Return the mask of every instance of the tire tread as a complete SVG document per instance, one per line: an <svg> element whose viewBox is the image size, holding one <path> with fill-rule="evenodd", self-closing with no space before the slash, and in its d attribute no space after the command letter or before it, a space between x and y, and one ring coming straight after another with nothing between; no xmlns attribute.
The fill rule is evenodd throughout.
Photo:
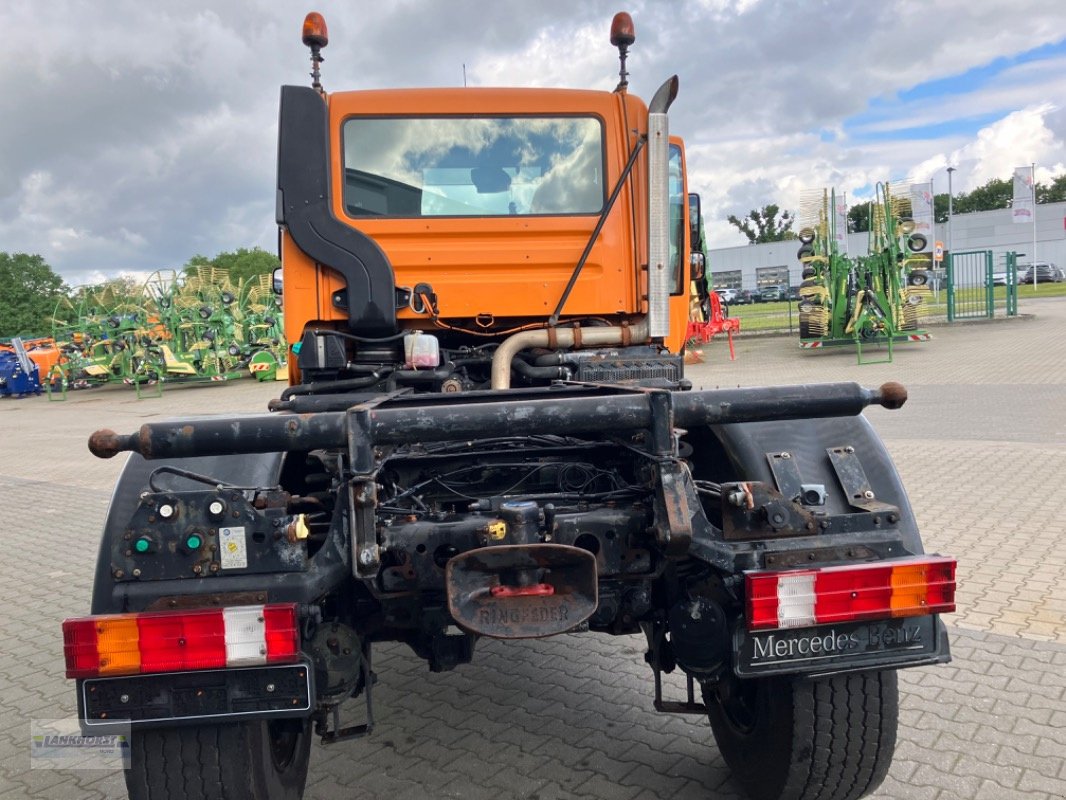
<svg viewBox="0 0 1066 800"><path fill-rule="evenodd" d="M131 764L125 775L130 800L185 800L192 798L207 800L238 800L255 797L300 797L306 777L306 760L303 764L302 773L274 789L267 789L275 783L255 767L255 755L261 743L248 724L225 724L155 729L137 732L131 736Z"/></svg>
<svg viewBox="0 0 1066 800"><path fill-rule="evenodd" d="M755 800L857 800L875 790L883 781L890 766L895 745L898 716L898 685L895 671L844 674L815 680L787 679L767 679L769 713L759 736L731 737L725 716L712 710L712 724L720 748L730 768ZM711 709L717 708L709 691L705 696Z"/></svg>

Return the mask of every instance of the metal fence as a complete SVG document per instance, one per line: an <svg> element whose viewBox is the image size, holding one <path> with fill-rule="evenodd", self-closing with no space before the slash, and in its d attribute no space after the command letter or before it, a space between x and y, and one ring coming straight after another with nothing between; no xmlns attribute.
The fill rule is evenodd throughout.
<svg viewBox="0 0 1066 800"><path fill-rule="evenodd" d="M1016 316L1018 312L1018 286L1017 253L1012 251L1004 255L1005 270L1004 277L1005 288L1004 297L1005 312L1007 316Z"/></svg>
<svg viewBox="0 0 1066 800"><path fill-rule="evenodd" d="M947 254L945 258L946 270L934 272L930 291L920 323L988 318L998 315L1014 316L1018 315L1018 284L1017 253L1009 252L996 259L991 249ZM728 306L726 315L741 318L741 333L772 332L798 334L798 301L794 298L788 301L747 304L733 303Z"/></svg>
<svg viewBox="0 0 1066 800"><path fill-rule="evenodd" d="M953 253L947 256L947 318L950 323L957 319L991 318L994 314L994 264L992 251L987 250Z"/></svg>
<svg viewBox="0 0 1066 800"><path fill-rule="evenodd" d="M993 318L997 312L1010 316L1018 315L1018 284L1017 255L1014 251L1003 254L997 262L990 250L950 253L947 258L947 318L949 322L959 319Z"/></svg>

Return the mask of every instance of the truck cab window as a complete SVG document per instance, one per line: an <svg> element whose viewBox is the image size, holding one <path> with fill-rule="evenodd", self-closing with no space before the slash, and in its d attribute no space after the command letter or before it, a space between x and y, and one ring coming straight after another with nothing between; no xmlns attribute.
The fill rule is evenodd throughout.
<svg viewBox="0 0 1066 800"><path fill-rule="evenodd" d="M604 201L603 173L604 169L602 122L592 117L497 117L483 118L442 117L354 118L344 122L345 208L350 216L432 217L437 216L504 216L520 214L574 215L599 213Z"/></svg>
<svg viewBox="0 0 1066 800"><path fill-rule="evenodd" d="M670 227L670 251L672 294L679 294L685 292L682 258L684 247L684 228L687 218L687 201L682 171L681 148L671 143L669 161L669 189Z"/></svg>

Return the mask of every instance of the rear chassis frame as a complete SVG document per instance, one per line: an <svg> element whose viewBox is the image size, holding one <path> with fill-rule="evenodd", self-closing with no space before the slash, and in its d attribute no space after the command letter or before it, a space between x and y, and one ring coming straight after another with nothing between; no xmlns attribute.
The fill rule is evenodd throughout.
<svg viewBox="0 0 1066 800"><path fill-rule="evenodd" d="M692 680L707 684L739 675L735 652L741 640L743 573L748 570L880 561L923 553L914 519L888 454L860 412L871 403L898 409L907 395L897 383L873 389L844 383L697 391L582 385L450 395L316 395L313 412L199 419L150 424L125 437L105 430L93 435L89 447L100 457L133 450L115 493L99 555L92 608L94 614L234 603L291 602L301 603L305 654L314 671L315 712L326 740L345 738L327 730L325 715L371 686L370 647L374 641L404 641L437 672L469 661L480 634L512 638L547 634L505 620L491 629L456 628L455 583L448 571L470 555L498 545L585 550L594 556L593 588L574 589L582 580L559 581L559 590L592 596L592 611L567 629L647 634L649 662L656 674L656 707L666 711L704 711L693 699ZM189 510L222 496L256 525L286 529L303 499L284 486L309 456L333 465L331 491L337 498L304 561L290 571L253 574L178 570L146 581L133 576L128 545L132 517L173 491L145 491L160 459L168 468L211 477L214 487L185 493ZM528 501L528 496L486 496L469 507L385 522L384 473L434 463L430 443L467 443L473 458L491 467L513 451L492 452L498 440L536 442L546 431L559 441L531 447L540 463L560 465L581 457L623 476L628 491L616 499L573 499L540 487L533 495L539 509L525 520L506 503ZM810 677L841 672L906 667L950 660L942 623L934 616L935 646L930 653L889 652L778 671ZM660 674L677 666L689 675L689 700L680 704L662 700ZM502 517L509 519L506 538L494 539L484 532ZM805 502L801 494L812 487L825 487L819 502ZM445 457L462 461L462 446Z"/></svg>

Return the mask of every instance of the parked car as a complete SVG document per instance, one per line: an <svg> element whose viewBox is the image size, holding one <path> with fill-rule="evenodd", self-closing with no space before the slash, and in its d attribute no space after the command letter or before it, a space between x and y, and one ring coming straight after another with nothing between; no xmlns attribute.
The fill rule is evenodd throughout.
<svg viewBox="0 0 1066 800"><path fill-rule="evenodd" d="M758 292L755 302L774 302L788 299L788 286L783 284L762 287Z"/></svg>
<svg viewBox="0 0 1066 800"><path fill-rule="evenodd" d="M754 302L759 303L764 303L774 301L778 299L779 289L775 286L769 286L765 287L760 287L755 291Z"/></svg>
<svg viewBox="0 0 1066 800"><path fill-rule="evenodd" d="M1061 282L1066 280L1066 275L1063 270L1051 262L1037 262L1033 265L1023 265L1019 267L1019 283L1034 283L1034 269L1035 271L1035 279L1037 283L1048 282Z"/></svg>
<svg viewBox="0 0 1066 800"><path fill-rule="evenodd" d="M735 299L731 303L740 305L753 304L756 300L756 293L750 290L742 289L736 291Z"/></svg>
<svg viewBox="0 0 1066 800"><path fill-rule="evenodd" d="M718 295L721 302L727 304L731 304L737 302L738 290L731 288L723 288L714 290Z"/></svg>

